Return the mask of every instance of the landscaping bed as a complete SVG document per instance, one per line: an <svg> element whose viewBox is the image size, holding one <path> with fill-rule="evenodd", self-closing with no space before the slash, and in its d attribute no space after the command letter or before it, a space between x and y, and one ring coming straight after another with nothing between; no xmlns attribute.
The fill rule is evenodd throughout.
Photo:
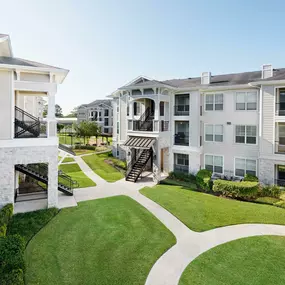
<svg viewBox="0 0 285 285"><path fill-rule="evenodd" d="M152 266L165 251L175 244L175 237L162 223L143 207L129 197L122 196L108 198L78 203L78 207L62 209L56 217L31 240L25 253L25 260L27 265L26 284L32 285L37 284L54 285L58 284L75 285L108 285L112 284L121 285L139 285L144 284Z"/></svg>
<svg viewBox="0 0 285 285"><path fill-rule="evenodd" d="M285 246L285 237L271 236L259 236L240 239L218 246L204 253L187 266L180 280L179 285L223 285L227 284L236 285L268 285L270 284L281 285L285 284L285 275L284 271L285 253L283 249Z"/></svg>

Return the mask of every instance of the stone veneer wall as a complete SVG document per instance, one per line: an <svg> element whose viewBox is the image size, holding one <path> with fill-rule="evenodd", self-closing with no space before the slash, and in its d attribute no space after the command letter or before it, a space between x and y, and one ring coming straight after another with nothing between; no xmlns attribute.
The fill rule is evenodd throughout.
<svg viewBox="0 0 285 285"><path fill-rule="evenodd" d="M53 146L13 147L6 147L0 148L0 208L5 205L9 203L14 203L15 177L15 165L18 164L43 163L48 163L49 171L48 199L48 207L57 207L58 203L58 191L57 193L58 184L58 149L57 144Z"/></svg>
<svg viewBox="0 0 285 285"><path fill-rule="evenodd" d="M272 184L274 183L275 175L275 165L285 165L285 161L278 160L264 159L259 159L259 181L265 184Z"/></svg>

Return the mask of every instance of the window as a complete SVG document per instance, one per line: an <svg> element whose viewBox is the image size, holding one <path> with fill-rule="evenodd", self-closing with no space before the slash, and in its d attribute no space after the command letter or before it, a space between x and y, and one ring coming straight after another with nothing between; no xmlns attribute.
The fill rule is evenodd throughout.
<svg viewBox="0 0 285 285"><path fill-rule="evenodd" d="M185 154L174 154L174 171L184 172L188 173L189 171L189 155Z"/></svg>
<svg viewBox="0 0 285 285"><path fill-rule="evenodd" d="M236 110L257 110L257 93L255 92L237 92L236 95Z"/></svg>
<svg viewBox="0 0 285 285"><path fill-rule="evenodd" d="M164 116L164 102L160 102L160 116Z"/></svg>
<svg viewBox="0 0 285 285"><path fill-rule="evenodd" d="M241 158L236 158L235 161L235 176L245 177L245 174L255 175L256 177L256 160Z"/></svg>
<svg viewBox="0 0 285 285"><path fill-rule="evenodd" d="M235 130L235 141L236 143L255 144L257 143L257 137L256 139L257 133L256 126L250 126L240 125L236 125Z"/></svg>
<svg viewBox="0 0 285 285"><path fill-rule="evenodd" d="M117 134L119 134L119 122L117 122Z"/></svg>
<svg viewBox="0 0 285 285"><path fill-rule="evenodd" d="M104 111L104 116L109 116L109 111L110 110L106 109Z"/></svg>
<svg viewBox="0 0 285 285"><path fill-rule="evenodd" d="M119 145L117 145L116 154L117 158L118 157L120 156Z"/></svg>
<svg viewBox="0 0 285 285"><path fill-rule="evenodd" d="M205 156L205 169L209 170L214 173L218 173L222 174L223 172L223 158L222 156L206 155Z"/></svg>
<svg viewBox="0 0 285 285"><path fill-rule="evenodd" d="M205 110L208 111L214 111L223 110L223 94L206 94L205 106Z"/></svg>
<svg viewBox="0 0 285 285"><path fill-rule="evenodd" d="M117 113L119 113L119 106L117 106Z"/></svg>
<svg viewBox="0 0 285 285"><path fill-rule="evenodd" d="M104 132L105 134L109 133L109 129L108 128L104 128Z"/></svg>
<svg viewBox="0 0 285 285"><path fill-rule="evenodd" d="M223 142L223 125L218 125L206 124L205 127L205 141L212 141L219 142Z"/></svg>
<svg viewBox="0 0 285 285"><path fill-rule="evenodd" d="M180 95L175 95L175 116L185 116L189 115L189 94L178 94Z"/></svg>
<svg viewBox="0 0 285 285"><path fill-rule="evenodd" d="M141 114L141 103L139 102L134 102L133 106L134 110L134 115L136 116Z"/></svg>
<svg viewBox="0 0 285 285"><path fill-rule="evenodd" d="M127 106L127 116L129 116L129 106Z"/></svg>
<svg viewBox="0 0 285 285"><path fill-rule="evenodd" d="M104 118L104 126L109 126L109 119L108 118Z"/></svg>
<svg viewBox="0 0 285 285"><path fill-rule="evenodd" d="M174 144L177 145L188 145L189 147L189 122L187 121L175 121L175 135Z"/></svg>

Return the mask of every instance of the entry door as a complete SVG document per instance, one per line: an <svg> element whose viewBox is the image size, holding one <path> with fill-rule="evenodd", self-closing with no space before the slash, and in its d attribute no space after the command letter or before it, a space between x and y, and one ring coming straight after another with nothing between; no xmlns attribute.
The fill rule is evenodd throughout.
<svg viewBox="0 0 285 285"><path fill-rule="evenodd" d="M164 152L162 148L161 150L161 172L163 172L164 158Z"/></svg>
<svg viewBox="0 0 285 285"><path fill-rule="evenodd" d="M285 180L285 166L283 166L279 165L278 168L278 179L283 180Z"/></svg>

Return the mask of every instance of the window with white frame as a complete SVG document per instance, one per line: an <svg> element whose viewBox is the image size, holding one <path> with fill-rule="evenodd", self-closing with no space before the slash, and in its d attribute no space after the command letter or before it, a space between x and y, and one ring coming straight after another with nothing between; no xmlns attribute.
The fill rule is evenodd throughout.
<svg viewBox="0 0 285 285"><path fill-rule="evenodd" d="M257 110L257 92L237 92L236 95L236 110Z"/></svg>
<svg viewBox="0 0 285 285"><path fill-rule="evenodd" d="M235 128L235 141L236 143L251 144L256 144L257 142L257 128L256 126L248 125L236 125Z"/></svg>
<svg viewBox="0 0 285 285"><path fill-rule="evenodd" d="M140 115L141 113L141 103L139 102L134 102L133 106L134 112L135 117L136 115Z"/></svg>
<svg viewBox="0 0 285 285"><path fill-rule="evenodd" d="M222 174L223 172L223 156L207 155L205 155L205 169L206 169L214 173L218 173Z"/></svg>
<svg viewBox="0 0 285 285"><path fill-rule="evenodd" d="M212 141L219 142L223 142L223 125L219 125L207 124L205 126L205 141L211 142Z"/></svg>
<svg viewBox="0 0 285 285"><path fill-rule="evenodd" d="M117 134L119 134L119 122L117 122Z"/></svg>
<svg viewBox="0 0 285 285"><path fill-rule="evenodd" d="M248 174L256 176L256 160L243 158L235 158L235 176L238 176L243 177L247 174Z"/></svg>
<svg viewBox="0 0 285 285"><path fill-rule="evenodd" d="M181 154L175 153L174 156L174 171L184 172L188 173L189 171L189 155L187 154Z"/></svg>
<svg viewBox="0 0 285 285"><path fill-rule="evenodd" d="M206 94L205 105L205 110L208 111L216 111L223 110L223 94Z"/></svg>

